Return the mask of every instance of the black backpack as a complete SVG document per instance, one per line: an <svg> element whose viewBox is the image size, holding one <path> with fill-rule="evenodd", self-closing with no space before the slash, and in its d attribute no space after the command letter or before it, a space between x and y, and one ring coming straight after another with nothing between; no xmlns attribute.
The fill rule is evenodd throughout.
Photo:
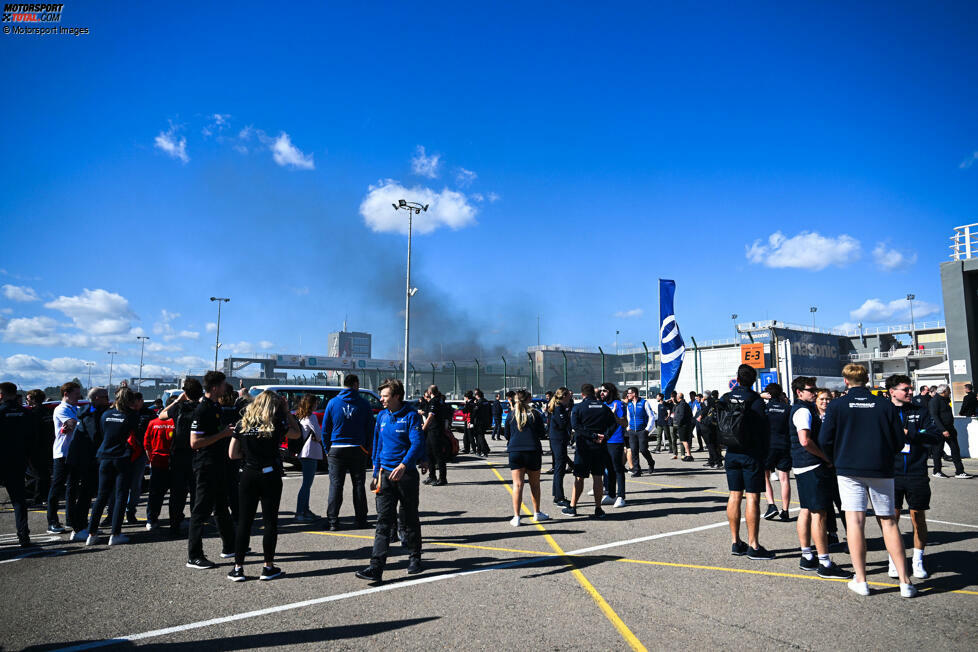
<svg viewBox="0 0 978 652"><path fill-rule="evenodd" d="M747 424L750 407L749 400L744 400L728 395L725 399L717 402L715 407L716 419L720 443L728 448L743 450L747 447Z"/></svg>

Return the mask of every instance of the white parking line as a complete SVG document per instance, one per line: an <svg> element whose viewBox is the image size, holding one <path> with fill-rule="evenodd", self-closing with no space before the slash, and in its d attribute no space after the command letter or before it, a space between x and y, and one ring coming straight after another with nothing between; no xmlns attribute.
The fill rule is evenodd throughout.
<svg viewBox="0 0 978 652"><path fill-rule="evenodd" d="M33 556L60 556L68 553L67 549L59 549L57 550L40 550L27 552L12 558L3 560L0 560L0 564L5 564L14 562Z"/></svg>

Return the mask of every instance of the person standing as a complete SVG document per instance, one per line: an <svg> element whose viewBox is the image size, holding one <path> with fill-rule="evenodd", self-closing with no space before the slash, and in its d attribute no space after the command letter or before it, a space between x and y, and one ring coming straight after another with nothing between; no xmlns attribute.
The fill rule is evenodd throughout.
<svg viewBox="0 0 978 652"><path fill-rule="evenodd" d="M423 482L427 485L442 486L447 485L446 443L445 430L446 426L444 418L446 414L444 398L436 385L430 385L423 396L421 403L422 408L423 430L425 432L427 456L429 464L429 477Z"/></svg>
<svg viewBox="0 0 978 652"><path fill-rule="evenodd" d="M792 390L796 398L790 412L789 433L791 448L791 461L797 483L800 508L796 528L801 548L800 569L808 571L816 570L819 577L830 579L851 579L853 575L837 567L830 559L827 526L827 514L832 508L832 492L831 483L836 479L829 470L832 463L818 445L818 435L821 424L814 401L817 390L814 377L796 376L792 382ZM817 560L811 549L813 540L818 556Z"/></svg>
<svg viewBox="0 0 978 652"><path fill-rule="evenodd" d="M898 412L904 434L904 446L895 456L894 479L895 521L899 525L900 514L906 498L913 530L914 546L912 560L912 571L914 578L927 579L929 575L925 568L923 559L927 538L926 512L929 508L931 493L927 471L927 460L931 446L942 443L943 439L927 410L913 403L911 380L907 375L896 374L886 378L885 385L889 392L891 402ZM888 572L890 577L900 577L894 560L890 557Z"/></svg>
<svg viewBox="0 0 978 652"><path fill-rule="evenodd" d="M329 531L336 531L340 529L339 513L342 506L345 477L350 475L356 528L367 528L367 504L365 484L368 440L374 427L374 418L369 403L359 394L359 380L357 375L349 374L343 380L344 390L328 402L323 416L322 432L327 453L330 484L326 515Z"/></svg>
<svg viewBox="0 0 978 652"><path fill-rule="evenodd" d="M103 440L102 417L110 404L107 389L100 387L93 387L88 392L89 407L79 410L79 422L74 434L65 459L67 464L65 513L68 526L73 530L69 540L74 541L86 541L88 536L89 511L92 505L92 500L98 489L99 465L96 454Z"/></svg>
<svg viewBox="0 0 978 652"><path fill-rule="evenodd" d="M61 386L61 403L55 408L53 417L54 442L52 451L53 459L51 482L47 500L47 533L58 534L65 532L65 528L61 523L58 516L61 499L67 500L66 489L68 470L67 456L75 429L79 420L77 404L81 396L81 385L75 382L67 382Z"/></svg>
<svg viewBox="0 0 978 652"><path fill-rule="evenodd" d="M513 483L512 503L514 512L510 524L515 527L520 525L524 477L528 478L534 514L533 521L538 522L549 520L549 516L540 510L540 474L542 466L542 447L541 440L545 432L542 415L531 407L529 392L520 388L515 394L510 410L510 414L504 431Z"/></svg>
<svg viewBox="0 0 978 652"><path fill-rule="evenodd" d="M683 394L679 393L676 399L676 403L673 414L673 419L676 430L676 437L682 445L684 455L681 460L685 462L695 461L691 454L692 432L693 421L692 410L690 406L686 401Z"/></svg>
<svg viewBox="0 0 978 652"><path fill-rule="evenodd" d="M485 398L481 389L476 388L474 391L474 397L476 405L474 413L475 419L475 423L473 435L473 441L477 449L477 454L484 458L488 458L490 452L490 448L485 437L486 431L490 429L491 419L491 407Z"/></svg>
<svg viewBox="0 0 978 652"><path fill-rule="evenodd" d="M945 443L950 447L952 461L955 468L955 478L966 479L973 477L966 473L963 466L951 404L951 392L947 384L938 385L936 392L929 403L928 408L931 419L940 430L944 440L932 447L933 463L934 468L933 477L938 478L947 478L942 472L942 462Z"/></svg>
<svg viewBox="0 0 978 652"><path fill-rule="evenodd" d="M237 524L239 516L239 480L241 468L241 460L228 457L226 461L226 494L228 498L228 506L232 521ZM238 394L229 383L225 383L224 391L218 399L221 409L221 427L233 429L240 418L242 410L237 407L239 399Z"/></svg>
<svg viewBox="0 0 978 652"><path fill-rule="evenodd" d="M109 505L111 518L111 531L108 543L110 546L128 543L129 538L121 533L129 486L132 449L130 443L135 436L139 422L135 393L127 386L121 384L116 392L114 406L105 411L101 418L103 438L96 455L99 462L99 476L98 493L89 518L86 546L98 544L98 528L103 509ZM110 495L113 499L110 506Z"/></svg>
<svg viewBox="0 0 978 652"><path fill-rule="evenodd" d="M425 445L420 415L404 402L404 387L399 379L387 379L380 387L380 399L385 408L378 416L374 430L372 491L376 492L377 523L370 565L355 573L358 578L378 583L382 582L392 533L398 520L403 523L404 535L401 540L409 552L408 574L422 573L421 556L421 528L418 510L420 481L417 465L423 458Z"/></svg>
<svg viewBox="0 0 978 652"><path fill-rule="evenodd" d="M606 465L606 486L607 494L602 500L602 504L612 504L617 508L626 507L625 492L625 461L624 457L625 441L625 428L627 424L624 407L619 397L617 386L609 382L601 384L601 399L612 413L618 426L608 438L605 445L610 463Z"/></svg>
<svg viewBox="0 0 978 652"><path fill-rule="evenodd" d="M173 419L162 419L158 417L148 423L144 435L144 446L150 468L150 476L149 493L146 511L146 531L156 531L159 526L159 518L167 489L170 485L170 452L174 429ZM171 396L171 403L176 399Z"/></svg>
<svg viewBox="0 0 978 652"><path fill-rule="evenodd" d="M14 383L4 382L0 385L0 443L3 453L0 457L0 477L5 487L14 511L17 537L21 549L32 547L28 522L24 481L26 472L29 452L35 432L36 426L29 411L23 407L17 397L17 388Z"/></svg>
<svg viewBox="0 0 978 652"><path fill-rule="evenodd" d="M242 460L238 499L240 503L234 548L234 566L227 576L230 581L242 581L247 579L244 572L244 559L249 547L251 532L259 502L262 508L264 565L258 580L268 581L281 576L285 573L274 565L278 534L278 519L282 490L282 466L280 448L286 439L298 439L301 435L301 427L289 410L287 401L274 392L266 390L250 403L235 426L228 452L229 458Z"/></svg>
<svg viewBox="0 0 978 652"><path fill-rule="evenodd" d="M727 448L725 466L729 495L727 506L727 516L732 538L731 554L737 556L745 555L751 560L771 560L775 556L759 543L760 495L764 488L763 472L770 441L770 426L764 410L764 401L752 388L757 378L757 372L753 367L743 364L738 367L737 378L738 385L721 397L718 403L718 425L721 441ZM746 518L748 542L744 543L740 537L741 503L746 493Z"/></svg>
<svg viewBox="0 0 978 652"><path fill-rule="evenodd" d="M297 495L297 502L295 514L295 520L302 522L309 522L317 520L321 517L312 512L309 507L311 489L320 463L324 457L324 449L321 428L315 411L318 406L319 399L314 394L304 394L300 400L296 410L295 416L301 428L301 436L303 443L299 456L302 473L302 482Z"/></svg>
<svg viewBox="0 0 978 652"><path fill-rule="evenodd" d="M170 451L170 490L168 516L171 535L178 538L181 533L181 527L185 520L184 510L189 495L191 508L194 504L196 489L193 474L193 450L191 446L191 427L194 419L193 415L203 395L203 387L198 379L188 378L183 382L183 391L175 402L167 406L158 415L162 420L173 419L174 428Z"/></svg>
<svg viewBox="0 0 978 652"><path fill-rule="evenodd" d="M928 409L931 396L930 391L930 387L925 384L920 387L918 395L914 396L913 401L914 404L926 410Z"/></svg>
<svg viewBox="0 0 978 652"><path fill-rule="evenodd" d="M899 570L900 596L910 598L918 593L907 576L905 549L894 514L894 457L903 448L905 436L897 412L890 401L876 396L866 387L869 377L865 366L849 363L843 369L843 378L848 390L844 397L829 404L817 443L837 469L838 484L847 522L847 540L856 577L848 583L849 590L867 597L870 593L866 578L866 543L864 534L867 498L872 500L873 508L879 520L886 548Z"/></svg>
<svg viewBox="0 0 978 652"><path fill-rule="evenodd" d="M479 451L478 446L474 440L475 426L477 411L477 404L473 393L470 389L463 394L464 401L461 409L465 420L464 426L463 445L462 454L468 454L472 451L477 456Z"/></svg>
<svg viewBox="0 0 978 652"><path fill-rule="evenodd" d="M959 415L968 418L973 418L978 416L978 396L976 396L972 383L964 384L965 394L962 399L959 411Z"/></svg>
<svg viewBox="0 0 978 652"><path fill-rule="evenodd" d="M596 397L594 385L587 383L581 387L582 400L574 406L571 412L571 423L576 439L574 467L575 480L570 505L562 509L563 514L576 517L578 501L583 492L585 479L590 476L592 480L595 503L594 518L600 518L606 515L601 507L603 491L603 478L606 466L609 462L605 442L620 427L613 413Z"/></svg>
<svg viewBox="0 0 978 652"><path fill-rule="evenodd" d="M31 415L35 431L31 439L31 446L28 452L28 462L29 468L35 480L34 494L27 497L32 499L34 507L44 505L49 492L52 473L52 457L51 453L54 440L53 431L53 412L45 407L46 395L41 389L32 389L26 393L27 405Z"/></svg>
<svg viewBox="0 0 978 652"><path fill-rule="evenodd" d="M709 457L705 467L713 469L723 469L723 457L720 451L716 417L716 407L719 397L718 390L713 390L705 396L705 406L699 417L698 427L704 432Z"/></svg>
<svg viewBox="0 0 978 652"><path fill-rule="evenodd" d="M502 419L503 409L501 400L502 396L500 393L496 393L494 399L491 403L492 431L492 440L495 441L502 438Z"/></svg>
<svg viewBox="0 0 978 652"><path fill-rule="evenodd" d="M564 493L563 483L568 463L568 446L571 436L571 409L573 405L573 399L567 387L559 387L548 403L546 408L550 415L548 427L548 438L553 460L554 470L552 485L552 495L554 504L563 507L571 505Z"/></svg>
<svg viewBox="0 0 978 652"><path fill-rule="evenodd" d="M650 473L654 471L655 463L649 450L649 437L651 432L655 427L655 414L649 401L639 398L639 391L637 387L629 387L626 392L628 429L627 435L631 452L632 466L630 470L632 477L638 477L642 476L641 461L642 456L646 460Z"/></svg>
<svg viewBox="0 0 978 652"><path fill-rule="evenodd" d="M765 387L765 391L771 398L766 402L765 410L770 426L770 446L765 465L765 478L766 494L769 505L763 518L770 521L779 516L781 521L788 521L791 490L789 473L792 467L791 440L789 430L791 407L780 384L771 382ZM775 504L774 492L770 475L776 472L780 483L782 508L779 510Z"/></svg>
<svg viewBox="0 0 978 652"><path fill-rule="evenodd" d="M669 439L671 443L669 420L669 407L662 393L656 395L656 419L655 423L657 442L655 452L658 453L662 451L664 440ZM675 452L671 448L667 448L671 452Z"/></svg>
<svg viewBox="0 0 978 652"><path fill-rule="evenodd" d="M127 490L126 523L135 524L139 523L136 513L138 504L142 491L144 477L148 459L143 446L144 436L149 423L157 417L157 413L145 405L144 398L141 392L134 392L134 409L139 417L134 441L130 443L135 459L131 460L129 483Z"/></svg>
<svg viewBox="0 0 978 652"><path fill-rule="evenodd" d="M200 570L213 569L216 565L203 554L203 529L212 516L216 519L219 533L222 543L221 558L234 557L234 525L230 515L227 477L228 467L228 445L226 441L232 434L232 428L222 424L222 406L217 401L224 393L226 376L220 371L209 371L204 375L203 384L204 395L194 410L190 436L190 446L193 451L193 465L195 492L188 536L188 556L186 567Z"/></svg>

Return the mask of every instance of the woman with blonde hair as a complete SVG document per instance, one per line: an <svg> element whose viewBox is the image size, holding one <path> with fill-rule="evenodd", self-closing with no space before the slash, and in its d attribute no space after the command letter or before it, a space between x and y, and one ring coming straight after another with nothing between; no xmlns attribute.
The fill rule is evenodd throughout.
<svg viewBox="0 0 978 652"><path fill-rule="evenodd" d="M511 411L505 427L504 434L508 443L507 448L513 483L513 505L514 515L510 522L514 526L519 526L524 482L524 475L528 475L534 514L534 522L548 520L550 516L540 511L540 475L542 464L542 449L541 440L544 434L543 416L532 408L530 394L524 389L516 391L511 402Z"/></svg>
<svg viewBox="0 0 978 652"><path fill-rule="evenodd" d="M565 495L563 487L563 480L569 464L567 448L571 437L571 410L573 406L573 398L567 387L559 387L554 393L546 407L550 417L549 422L548 437L552 454L554 472L553 476L552 491L554 504L565 508L571 504Z"/></svg>
<svg viewBox="0 0 978 652"><path fill-rule="evenodd" d="M313 513L309 508L309 500L311 489L319 463L323 458L323 448L321 430L318 418L314 413L319 403L318 397L312 394L304 394L300 400L296 410L295 416L301 426L304 443L299 455L302 471L302 483L298 491L295 515L296 520L305 522L317 520L321 517Z"/></svg>
<svg viewBox="0 0 978 652"><path fill-rule="evenodd" d="M282 575L283 571L273 565L278 531L278 514L282 490L280 447L286 438L297 439L301 434L301 427L289 410L287 402L273 391L265 390L248 405L236 426L229 447L230 459L242 459L242 469L239 482L239 515L235 544L235 563L227 578L233 581L247 580L243 567L244 558L248 548L251 530L260 500L263 514L263 547L264 565L259 580L270 580Z"/></svg>

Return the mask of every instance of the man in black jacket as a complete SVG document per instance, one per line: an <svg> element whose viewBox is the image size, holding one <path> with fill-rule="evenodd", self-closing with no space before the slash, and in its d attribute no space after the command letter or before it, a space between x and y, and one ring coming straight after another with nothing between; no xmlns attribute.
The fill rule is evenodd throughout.
<svg viewBox="0 0 978 652"><path fill-rule="evenodd" d="M502 419L503 409L501 399L501 394L496 393L494 399L491 403L492 433L491 438L494 441L502 438Z"/></svg>
<svg viewBox="0 0 978 652"><path fill-rule="evenodd" d="M65 507L66 521L73 532L69 540L78 541L86 541L88 534L88 515L98 486L98 463L96 459L96 452L102 442L103 437L101 419L110 404L108 391L102 387L94 387L89 390L88 397L90 404L79 416L79 424L68 451L67 457L66 502Z"/></svg>
<svg viewBox="0 0 978 652"><path fill-rule="evenodd" d="M947 478L941 471L944 443L949 446L953 463L955 468L955 478L966 479L972 477L964 471L950 400L950 388L945 384L941 384L937 389L928 406L930 416L941 432L945 441L932 447L932 457L934 466L933 477L938 478Z"/></svg>
<svg viewBox="0 0 978 652"><path fill-rule="evenodd" d="M24 483L29 448L34 435L35 426L30 413L18 401L16 384L4 381L0 386L0 445L2 449L0 456L0 478L6 489L14 510L18 541L22 548L32 547L29 531Z"/></svg>
<svg viewBox="0 0 978 652"><path fill-rule="evenodd" d="M603 476L608 456L606 442L619 426L613 412L602 402L596 398L594 386L590 384L584 384L581 389L582 399L571 411L571 424L576 440L574 467L575 480L570 505L563 509L562 513L572 516L577 516L576 505L583 491L585 477L592 476L595 505L594 517L599 518L606 514L601 507L603 492Z"/></svg>
<svg viewBox="0 0 978 652"><path fill-rule="evenodd" d="M973 388L972 384L966 384L964 385L966 392L962 400L959 415L965 417L972 418L978 415L978 399Z"/></svg>
<svg viewBox="0 0 978 652"><path fill-rule="evenodd" d="M691 407L685 399L683 393L677 395L676 403L673 414L673 419L677 434L677 438L681 443L683 450L682 462L695 461L691 454L693 419Z"/></svg>
<svg viewBox="0 0 978 652"><path fill-rule="evenodd" d="M187 378L183 385L183 391L176 402L172 403L159 413L159 419L171 419L175 422L170 452L170 477L169 522L171 533L174 537L179 537L182 525L185 521L184 509L189 495L191 507L194 502L196 489L193 479L192 461L193 457L190 445L191 427L194 411L203 394L203 389L200 382L193 378Z"/></svg>
<svg viewBox="0 0 978 652"><path fill-rule="evenodd" d="M490 449L485 437L486 431L490 428L491 422L491 407L489 403L485 398L482 390L478 388L474 390L475 406L474 410L475 424L473 430L473 443L476 448L476 453L483 458L488 458Z"/></svg>
<svg viewBox="0 0 978 652"><path fill-rule="evenodd" d="M914 546L912 564L914 578L927 579L929 574L924 567L923 557L927 536L926 511L929 507L931 492L927 475L927 460L931 445L942 444L943 440L927 410L911 402L912 391L910 377L896 374L887 378L885 383L892 403L898 411L905 435L905 445L896 456L894 465L895 505L895 515L898 523L905 497L907 502L913 527ZM889 576L894 578L900 576L894 560L889 558Z"/></svg>

